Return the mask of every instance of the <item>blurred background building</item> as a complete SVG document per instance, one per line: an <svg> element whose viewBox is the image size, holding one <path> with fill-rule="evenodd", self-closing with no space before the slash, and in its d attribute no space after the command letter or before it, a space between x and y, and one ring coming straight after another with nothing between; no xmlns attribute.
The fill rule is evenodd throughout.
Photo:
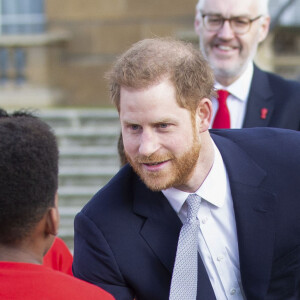
<svg viewBox="0 0 300 300"><path fill-rule="evenodd" d="M104 75L116 57L135 42L144 38L160 36L171 36L190 41L198 45L197 38L193 31L194 15L196 0L62 0L0 0L0 106L6 109L19 108L38 108L40 116L53 126L58 137L60 148L60 184L59 191L61 216L61 227L60 234L72 249L73 237L73 217L93 194L110 179L119 167L116 144L119 132L119 125L116 111L111 107ZM255 62L263 68L270 70L289 78L299 79L300 73L300 0L270 0L270 9L273 20L271 34L261 46Z"/></svg>
<svg viewBox="0 0 300 300"><path fill-rule="evenodd" d="M141 0L63 0L0 0L0 86L1 90L0 101L4 103L21 105L26 101L28 105L37 106L59 105L64 106L110 106L106 83L103 76L113 60L134 42L147 37L162 36L173 36L197 42L193 29L194 12L196 0L155 0L151 1ZM270 9L274 22L272 26L272 33L269 38L262 46L257 62L261 66L291 78L298 78L300 73L299 49L300 45L299 24L300 5L299 0L270 0Z"/></svg>

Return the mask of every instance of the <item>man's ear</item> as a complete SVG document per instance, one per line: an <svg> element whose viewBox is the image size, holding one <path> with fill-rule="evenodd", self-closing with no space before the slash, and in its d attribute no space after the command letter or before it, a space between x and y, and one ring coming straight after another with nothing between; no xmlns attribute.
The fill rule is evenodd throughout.
<svg viewBox="0 0 300 300"><path fill-rule="evenodd" d="M200 29L201 23L200 25L201 19L200 11L196 10L196 12L194 22L194 28L195 32L199 37L200 33Z"/></svg>
<svg viewBox="0 0 300 300"><path fill-rule="evenodd" d="M269 31L270 21L270 17L268 16L263 16L263 18L262 22L260 26L259 37L259 42L262 42L267 36Z"/></svg>
<svg viewBox="0 0 300 300"><path fill-rule="evenodd" d="M209 128L212 116L212 104L211 100L207 98L203 98L199 103L197 108L196 115L196 122L198 127L199 133L201 133L208 130Z"/></svg>
<svg viewBox="0 0 300 300"><path fill-rule="evenodd" d="M49 208L46 218L46 232L47 234L56 235L58 234L59 222L58 200L58 196L56 192L55 199L55 203L54 207Z"/></svg>

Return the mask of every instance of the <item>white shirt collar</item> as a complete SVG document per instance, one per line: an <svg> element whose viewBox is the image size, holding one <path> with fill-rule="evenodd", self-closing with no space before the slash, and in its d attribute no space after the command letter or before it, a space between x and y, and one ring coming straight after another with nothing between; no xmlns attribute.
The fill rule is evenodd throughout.
<svg viewBox="0 0 300 300"><path fill-rule="evenodd" d="M235 81L230 85L226 87L222 86L220 83L216 82L214 86L216 90L223 89L227 90L232 95L238 99L242 101L247 101L247 100L249 93L252 79L254 70L253 62L251 61L250 61L246 69L242 75Z"/></svg>
<svg viewBox="0 0 300 300"><path fill-rule="evenodd" d="M227 175L224 163L220 153L213 141L214 151L214 161L213 165L206 178L200 187L195 193L208 202L220 208L223 206L226 198L227 190ZM189 194L175 188L170 188L165 190L162 190L162 192L168 200L175 211L176 211L178 214Z"/></svg>

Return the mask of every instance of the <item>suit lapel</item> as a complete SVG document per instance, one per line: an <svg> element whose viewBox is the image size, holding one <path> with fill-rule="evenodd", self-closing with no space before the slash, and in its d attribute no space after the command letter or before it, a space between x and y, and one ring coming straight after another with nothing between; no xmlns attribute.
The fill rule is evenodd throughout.
<svg viewBox="0 0 300 300"><path fill-rule="evenodd" d="M244 128L249 127L266 127L269 125L274 108L274 99L272 90L268 78L267 73L262 71L255 66L254 67L254 71L251 86L247 103L247 107L243 125Z"/></svg>
<svg viewBox="0 0 300 300"><path fill-rule="evenodd" d="M240 268L243 286L244 291L248 299L263 299L267 292L272 264L272 254L275 236L274 226L275 228L274 211L276 204L276 196L263 188L263 180L267 174L243 151L234 143L226 139L218 137L213 137L222 155L228 173L233 201L235 214L237 231L240 260Z"/></svg>
<svg viewBox="0 0 300 300"><path fill-rule="evenodd" d="M146 186L137 178L134 199L134 208L133 206L134 213L138 214L146 218L143 226L140 231L140 233L154 253L165 267L172 273L173 265L175 260L178 238L182 224L176 213L170 205L168 201L161 192L153 192L146 188Z"/></svg>
<svg viewBox="0 0 300 300"><path fill-rule="evenodd" d="M170 273L170 281L175 260L178 240L179 235L182 224L180 220L168 201L161 192L153 192L146 188L144 184L137 178L135 188L134 205L133 209L134 213L138 214L146 218L143 226L140 231L140 233L154 253L165 267ZM198 256L198 285L197 300L210 300L215 299L214 293L212 288L205 268L200 256Z"/></svg>

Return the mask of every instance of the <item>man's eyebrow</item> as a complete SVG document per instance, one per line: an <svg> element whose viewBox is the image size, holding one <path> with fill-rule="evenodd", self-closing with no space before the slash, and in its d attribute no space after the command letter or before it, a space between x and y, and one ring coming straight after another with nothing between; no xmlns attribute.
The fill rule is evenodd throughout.
<svg viewBox="0 0 300 300"><path fill-rule="evenodd" d="M207 12L199 10L201 11L199 12L203 15L216 15L221 16L222 14L221 13L213 12Z"/></svg>
<svg viewBox="0 0 300 300"><path fill-rule="evenodd" d="M223 15L221 13L209 12L200 11L201 14L203 15L214 16L223 17ZM232 16L231 14L230 18L251 18L249 14L241 14L239 15L234 15Z"/></svg>
<svg viewBox="0 0 300 300"><path fill-rule="evenodd" d="M173 122L176 120L169 118L165 118L158 120L153 123L168 123Z"/></svg>
<svg viewBox="0 0 300 300"><path fill-rule="evenodd" d="M135 124L138 125L138 122L136 122L132 120L123 120L123 123L127 125L131 125Z"/></svg>
<svg viewBox="0 0 300 300"><path fill-rule="evenodd" d="M155 125L156 124L168 123L175 124L179 121L176 118L172 117L164 117L166 118L159 119L152 123Z"/></svg>
<svg viewBox="0 0 300 300"><path fill-rule="evenodd" d="M173 123L171 124L178 123L176 122L178 121L173 118L161 118L163 119L158 119L150 123L153 127L154 126L158 124L167 123ZM131 120L123 120L123 123L126 125L139 125L139 122L138 122Z"/></svg>

